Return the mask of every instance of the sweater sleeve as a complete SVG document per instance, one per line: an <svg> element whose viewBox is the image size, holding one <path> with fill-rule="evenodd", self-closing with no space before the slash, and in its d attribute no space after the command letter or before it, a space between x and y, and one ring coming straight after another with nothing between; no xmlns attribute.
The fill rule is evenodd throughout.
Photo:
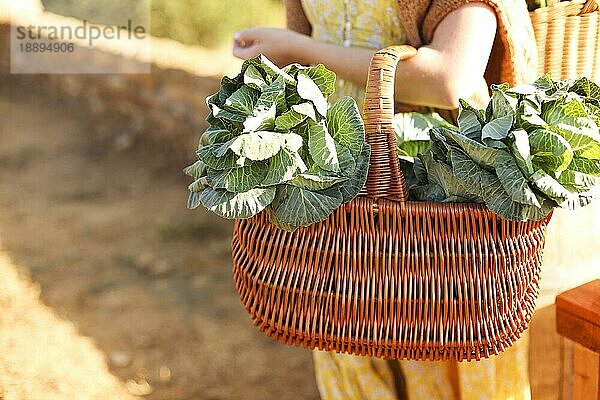
<svg viewBox="0 0 600 400"><path fill-rule="evenodd" d="M286 20L287 28L294 31L307 35L311 35L312 28L305 14L300 0L284 0L284 4L286 13Z"/></svg>
<svg viewBox="0 0 600 400"><path fill-rule="evenodd" d="M424 19L422 29L422 36L425 43L430 43L438 25L449 13L470 2L482 1L492 7L497 15L498 27L488 66L485 73L485 77L488 84L506 82L512 85L532 82L536 77L537 50L531 21L525 2L521 0L432 0Z"/></svg>

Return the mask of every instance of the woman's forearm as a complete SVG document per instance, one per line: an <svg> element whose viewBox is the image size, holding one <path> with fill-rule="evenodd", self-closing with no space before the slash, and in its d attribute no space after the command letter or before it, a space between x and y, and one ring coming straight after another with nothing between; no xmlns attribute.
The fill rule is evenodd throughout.
<svg viewBox="0 0 600 400"><path fill-rule="evenodd" d="M372 56L375 54L375 50L365 48L347 47L321 42L307 37L301 44L298 52L299 60L302 64L312 65L320 63L324 64L327 68L333 70L341 78L363 86L366 83L367 73Z"/></svg>
<svg viewBox="0 0 600 400"><path fill-rule="evenodd" d="M443 68L444 56L425 46L420 48L415 56L399 63L396 74L395 83L395 99L400 102L440 108L455 108L456 100L451 99L447 89L447 78ZM299 53L301 64L314 64L321 63L335 72L342 79L347 80L364 87L366 84L366 80L371 59L375 52L371 49L339 46L314 40L307 37Z"/></svg>
<svg viewBox="0 0 600 400"><path fill-rule="evenodd" d="M414 57L400 62L397 68L395 80L395 100L405 103L451 109L458 107L458 98L469 98L481 89L484 74L494 40L496 29L496 18L493 10L485 4L475 2L463 6L446 16L438 26L433 39L429 45L420 47ZM375 51L371 49L348 47L325 43L303 36L299 43L297 54L302 62L308 64L322 63L342 78L362 86L366 84L370 62Z"/></svg>

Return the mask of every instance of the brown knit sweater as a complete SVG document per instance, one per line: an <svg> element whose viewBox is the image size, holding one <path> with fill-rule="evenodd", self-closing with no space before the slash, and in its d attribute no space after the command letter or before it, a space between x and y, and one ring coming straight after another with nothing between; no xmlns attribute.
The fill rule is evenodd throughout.
<svg viewBox="0 0 600 400"><path fill-rule="evenodd" d="M487 84L507 82L511 85L532 82L536 77L536 61L537 51L532 27L525 1L521 0L397 0L399 5L399 18L407 34L408 44L418 48L423 45L431 42L436 28L442 19L449 13L470 2L481 1L491 6L496 12L498 23L497 33L485 76ZM301 0L285 0L288 29L310 35L311 27L302 8Z"/></svg>

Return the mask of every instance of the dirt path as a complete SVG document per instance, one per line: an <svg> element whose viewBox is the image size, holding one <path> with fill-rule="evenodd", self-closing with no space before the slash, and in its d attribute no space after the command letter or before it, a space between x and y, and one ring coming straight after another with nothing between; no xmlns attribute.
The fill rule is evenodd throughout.
<svg viewBox="0 0 600 400"><path fill-rule="evenodd" d="M66 107L4 90L0 96L0 399L12 400L81 399L119 399L131 394L145 394L148 399L317 399L309 351L278 345L254 329L235 292L231 275L230 240L232 225L202 211L185 210L187 180L178 169L157 169L152 160L159 154L146 151L140 155L135 149L122 152L96 144ZM35 287L39 284L41 292L38 300Z"/></svg>

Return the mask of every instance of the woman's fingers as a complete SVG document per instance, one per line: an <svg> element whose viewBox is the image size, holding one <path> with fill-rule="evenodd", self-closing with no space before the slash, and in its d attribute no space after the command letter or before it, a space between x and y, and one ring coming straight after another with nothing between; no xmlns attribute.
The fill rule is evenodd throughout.
<svg viewBox="0 0 600 400"><path fill-rule="evenodd" d="M289 55L295 55L295 50L293 50L297 41L297 36L292 35L290 31L284 29L276 28L255 27L239 31L234 34L233 39L234 44L233 49L233 55L240 58L245 59L251 58L263 54L278 65L283 65L288 64L294 59Z"/></svg>
<svg viewBox="0 0 600 400"><path fill-rule="evenodd" d="M260 49L259 51L258 46L252 45L248 45L244 47L238 45L234 45L233 50L233 55L238 58L245 59L252 58L260 54Z"/></svg>
<svg viewBox="0 0 600 400"><path fill-rule="evenodd" d="M254 57L260 53L257 50L257 40L256 29L251 28L240 31L234 33L233 38L234 43L233 50L233 56L244 59Z"/></svg>
<svg viewBox="0 0 600 400"><path fill-rule="evenodd" d="M234 39L251 39L255 36L256 28L248 28L238 31L237 30L234 34Z"/></svg>
<svg viewBox="0 0 600 400"><path fill-rule="evenodd" d="M235 43L242 47L246 47L252 44L258 40L260 35L258 33L260 32L255 28L246 29L239 31L235 32L233 38Z"/></svg>

